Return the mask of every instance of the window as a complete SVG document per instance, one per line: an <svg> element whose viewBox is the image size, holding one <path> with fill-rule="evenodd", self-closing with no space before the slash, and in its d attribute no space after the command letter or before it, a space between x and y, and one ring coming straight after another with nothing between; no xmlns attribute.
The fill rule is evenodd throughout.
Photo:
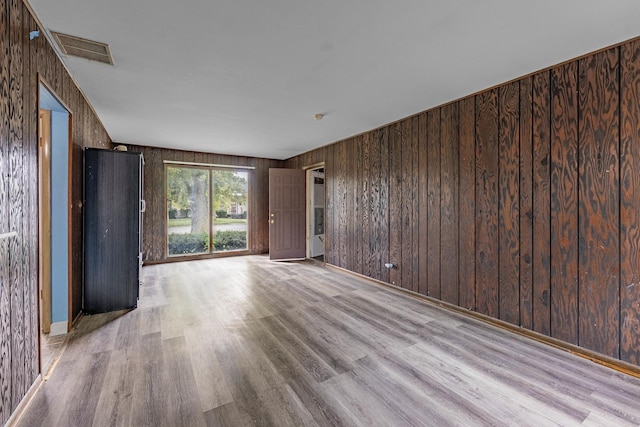
<svg viewBox="0 0 640 427"><path fill-rule="evenodd" d="M167 248L169 256L180 256L221 252L246 250L248 238L247 216L248 212L248 191L249 171L221 168L166 164L165 169L166 174L167 228Z"/></svg>

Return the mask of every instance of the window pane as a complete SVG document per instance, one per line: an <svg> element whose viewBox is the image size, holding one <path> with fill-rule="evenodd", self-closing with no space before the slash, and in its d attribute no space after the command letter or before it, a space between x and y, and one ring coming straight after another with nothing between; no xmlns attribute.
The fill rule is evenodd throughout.
<svg viewBox="0 0 640 427"><path fill-rule="evenodd" d="M212 204L215 216L213 230L213 252L240 250L247 249L248 181L248 172L224 170L212 170L213 193Z"/></svg>
<svg viewBox="0 0 640 427"><path fill-rule="evenodd" d="M205 253L209 252L210 211L209 192L209 170L186 167L167 167L167 215L168 251L169 255L183 255Z"/></svg>

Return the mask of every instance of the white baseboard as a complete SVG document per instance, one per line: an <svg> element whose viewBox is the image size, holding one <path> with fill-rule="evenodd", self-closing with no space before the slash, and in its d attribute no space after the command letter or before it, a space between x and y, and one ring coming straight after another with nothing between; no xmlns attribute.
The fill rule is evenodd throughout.
<svg viewBox="0 0 640 427"><path fill-rule="evenodd" d="M50 336L64 335L68 332L67 329L68 323L67 321L64 321L60 322L55 322L51 324L50 329Z"/></svg>

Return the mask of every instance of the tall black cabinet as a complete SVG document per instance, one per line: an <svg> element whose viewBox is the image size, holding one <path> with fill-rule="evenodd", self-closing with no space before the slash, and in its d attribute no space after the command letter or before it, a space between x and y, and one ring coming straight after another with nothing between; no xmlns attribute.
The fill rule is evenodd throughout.
<svg viewBox="0 0 640 427"><path fill-rule="evenodd" d="M135 308L137 304L140 277L142 232L142 214L144 210L143 192L143 156L139 153L87 148L85 152L84 203L84 285L83 306L85 313L96 313Z"/></svg>

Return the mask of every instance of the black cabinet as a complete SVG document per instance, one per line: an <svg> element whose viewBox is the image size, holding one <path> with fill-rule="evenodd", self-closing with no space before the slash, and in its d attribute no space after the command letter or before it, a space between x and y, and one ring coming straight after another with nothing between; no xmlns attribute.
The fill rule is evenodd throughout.
<svg viewBox="0 0 640 427"><path fill-rule="evenodd" d="M96 313L135 308L137 304L140 277L142 229L142 213L145 209L142 195L143 159L140 153L87 148L85 152L84 201L84 285L83 308L86 313Z"/></svg>

